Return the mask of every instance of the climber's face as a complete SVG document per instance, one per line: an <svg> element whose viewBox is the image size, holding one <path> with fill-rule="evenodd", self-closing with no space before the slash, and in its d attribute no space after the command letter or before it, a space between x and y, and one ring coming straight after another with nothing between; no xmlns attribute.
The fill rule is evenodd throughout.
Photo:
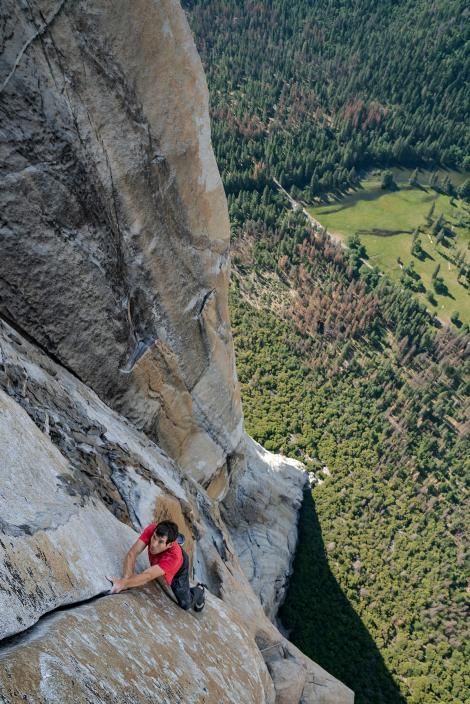
<svg viewBox="0 0 470 704"><path fill-rule="evenodd" d="M155 531L151 538L150 545L150 551L153 555L158 554L166 550L169 545L167 536L158 536Z"/></svg>

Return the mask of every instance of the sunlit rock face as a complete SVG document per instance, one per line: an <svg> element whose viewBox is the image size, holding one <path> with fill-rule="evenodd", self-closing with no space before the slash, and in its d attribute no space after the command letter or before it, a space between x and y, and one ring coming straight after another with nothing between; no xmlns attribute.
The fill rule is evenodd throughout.
<svg viewBox="0 0 470 704"><path fill-rule="evenodd" d="M246 435L244 462L239 462L239 468L231 476L230 488L223 502L222 512L236 549L242 567L268 616L273 620L284 597L297 541L297 517L302 501L306 478L301 463L269 452Z"/></svg>
<svg viewBox="0 0 470 704"><path fill-rule="evenodd" d="M9 646L0 655L0 701L9 703L29 701L63 704L68 701L77 704L146 704L150 701L162 704L275 704L275 694L273 684L261 654L237 615L220 600L210 596L203 615L189 611L183 612L156 586L104 598L48 617L41 623L33 637L28 634L20 641Z"/></svg>
<svg viewBox="0 0 470 704"><path fill-rule="evenodd" d="M193 514L183 475L172 460L124 419L113 412L88 388L0 320L0 584L0 638L24 631L48 611L109 591L109 583L105 576L120 574L124 556L142 528L156 517L161 518L173 502L180 510L174 516L192 549Z"/></svg>
<svg viewBox="0 0 470 704"><path fill-rule="evenodd" d="M241 442L242 418L227 306L229 227L226 201L211 147L207 88L202 67L183 11L176 0L80 0L72 3L61 0L21 3L6 0L2 4L3 51L0 61L0 99L3 106L0 141L1 204L0 312L67 366L109 403L155 440L195 478L208 486L216 474L226 475L227 459Z"/></svg>
<svg viewBox="0 0 470 704"><path fill-rule="evenodd" d="M86 672L96 685L91 701L99 701L105 690L114 701L126 701L127 677L140 680L142 661L124 664L128 639L137 638L146 655L152 650L156 636L147 626L140 642L141 618L124 602L105 595L109 586L105 575L121 573L122 558L147 523L169 517L176 520L185 537L195 580L206 581L216 606L218 598L231 608L225 612L221 606L217 614L237 614L235 621L243 624L244 646L259 675L243 702L270 702L273 685L278 702L340 704L353 702L352 693L283 638L267 617L240 564L236 547L220 515L219 506L195 481L187 478L173 461L145 435L104 404L95 393L0 320L0 488L0 663L1 701L14 703L24 701L19 694L29 687L32 701L57 702L68 693L78 701L87 701L81 689ZM64 608L98 595L100 613L78 605L57 630L48 615L59 607ZM163 603L145 599L145 609L154 608L158 624L166 624L167 610L176 608L165 595ZM95 666L94 648L100 638L113 645L114 655ZM178 641L176 663L186 648L195 649L190 630L186 628L190 644ZM186 624L190 616L178 608L172 616ZM158 638L172 639L169 629L162 625ZM182 669L183 681L192 680L193 669ZM209 670L204 681L219 681L217 673ZM21 632L25 637L18 641L3 640ZM150 661L148 669L159 667L162 660ZM269 681L258 659L259 654L266 665ZM238 665L232 664L232 674L236 679ZM71 665L68 654L73 650L75 654ZM245 503L250 484L244 486ZM107 661L106 678L101 672ZM271 492L272 503L280 503ZM246 554L241 560L249 567ZM42 694L48 682L52 687ZM43 672L49 673L43 684Z"/></svg>
<svg viewBox="0 0 470 704"><path fill-rule="evenodd" d="M73 475L67 462L50 440L33 422L21 407L0 390L0 446L2 450L1 491L2 496L0 553L2 558L0 565L0 632L3 638L12 635L36 622L43 614L59 606L95 596L97 590L109 591L106 574L119 574L124 554L124 546L132 542L132 531L115 517L99 502L90 497L81 496L77 490L72 490ZM122 545L122 549L116 550L116 545Z"/></svg>

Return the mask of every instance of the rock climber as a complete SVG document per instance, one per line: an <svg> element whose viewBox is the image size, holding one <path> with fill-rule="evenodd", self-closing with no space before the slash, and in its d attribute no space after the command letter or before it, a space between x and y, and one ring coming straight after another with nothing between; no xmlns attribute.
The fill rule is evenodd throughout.
<svg viewBox="0 0 470 704"><path fill-rule="evenodd" d="M141 586L155 579L163 578L172 591L179 606L186 610L193 607L195 611L201 611L205 604L205 585L199 583L194 587L189 586L189 558L178 542L179 537L183 537L179 534L177 524L171 521L149 524L125 556L123 568L124 576L120 578L112 577L107 578L113 583L111 593L117 593L132 588ZM138 575L134 573L137 556L147 547L150 567Z"/></svg>

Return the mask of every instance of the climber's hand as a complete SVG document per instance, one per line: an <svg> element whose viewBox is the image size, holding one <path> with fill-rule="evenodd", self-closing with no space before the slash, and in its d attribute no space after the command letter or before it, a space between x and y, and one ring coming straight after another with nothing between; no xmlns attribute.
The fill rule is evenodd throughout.
<svg viewBox="0 0 470 704"><path fill-rule="evenodd" d="M127 588L126 585L126 578L108 577L107 578L112 584L113 585L110 591L111 594L119 593Z"/></svg>

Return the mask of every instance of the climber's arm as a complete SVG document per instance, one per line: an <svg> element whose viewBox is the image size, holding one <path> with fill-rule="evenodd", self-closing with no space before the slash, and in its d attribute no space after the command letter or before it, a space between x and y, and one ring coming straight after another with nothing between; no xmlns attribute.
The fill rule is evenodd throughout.
<svg viewBox="0 0 470 704"><path fill-rule="evenodd" d="M111 593L117 593L132 588L145 585L147 583L159 577L164 576L165 572L158 565L154 565L140 574L122 578L109 577L108 579L113 583Z"/></svg>
<svg viewBox="0 0 470 704"><path fill-rule="evenodd" d="M138 556L148 545L142 540L138 539L130 549L127 553L124 560L123 570L124 578L128 578L134 575L135 568L135 564Z"/></svg>

